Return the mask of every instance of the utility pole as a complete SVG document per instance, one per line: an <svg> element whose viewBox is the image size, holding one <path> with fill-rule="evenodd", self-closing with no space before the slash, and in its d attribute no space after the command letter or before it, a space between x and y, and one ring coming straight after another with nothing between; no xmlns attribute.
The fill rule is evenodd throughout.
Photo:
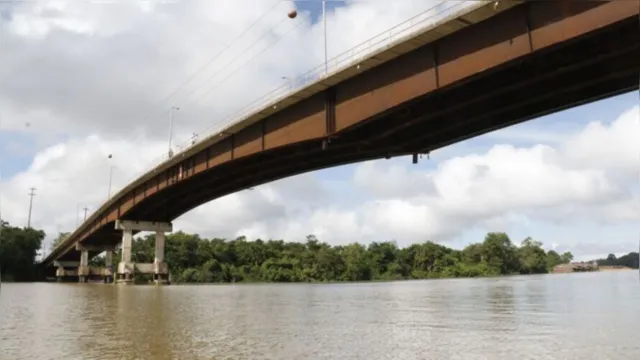
<svg viewBox="0 0 640 360"><path fill-rule="evenodd" d="M176 106L172 106L170 109L169 114L169 134L168 155L169 159L173 156L173 152L171 143L172 143L173 123L173 114L174 110L178 111L181 109L180 108Z"/></svg>
<svg viewBox="0 0 640 360"><path fill-rule="evenodd" d="M28 219L27 228L31 228L31 220L33 201L33 197L35 196L35 192L36 188L35 187L31 187L33 188L30 188L30 194L29 192L30 200L29 208Z"/></svg>
<svg viewBox="0 0 640 360"><path fill-rule="evenodd" d="M324 47L325 69L325 76L329 75L328 74L328 60L327 55L328 57L327 50L327 37L326 6L326 0L322 0L322 13L323 21L324 43Z"/></svg>
<svg viewBox="0 0 640 360"><path fill-rule="evenodd" d="M82 221L86 221L88 209L86 206L84 209L84 220Z"/></svg>

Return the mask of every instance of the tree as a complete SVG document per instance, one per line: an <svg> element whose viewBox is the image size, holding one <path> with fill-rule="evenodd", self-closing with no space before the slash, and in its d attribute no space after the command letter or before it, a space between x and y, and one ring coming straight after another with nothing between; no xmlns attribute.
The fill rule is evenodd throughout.
<svg viewBox="0 0 640 360"><path fill-rule="evenodd" d="M22 228L12 227L6 222L0 235L0 259L1 273L4 280L25 281L35 280L37 276L37 272L35 258L45 236L45 232L29 228Z"/></svg>
<svg viewBox="0 0 640 360"><path fill-rule="evenodd" d="M510 274L519 272L519 266L515 248L506 233L488 233L482 245L483 249L483 258L487 264L490 272L497 275L500 274Z"/></svg>
<svg viewBox="0 0 640 360"><path fill-rule="evenodd" d="M546 255L546 264L548 271L552 271L556 266L563 263L563 259L561 257L557 252L553 250L549 250Z"/></svg>
<svg viewBox="0 0 640 360"><path fill-rule="evenodd" d="M51 249L54 249L67 238L70 236L70 232L61 232L53 241L51 245Z"/></svg>
<svg viewBox="0 0 640 360"><path fill-rule="evenodd" d="M567 264L571 263L571 262L574 258L572 254L573 253L566 251L568 252L564 252L561 256L561 259L563 264Z"/></svg>
<svg viewBox="0 0 640 360"><path fill-rule="evenodd" d="M547 272L547 264L546 260L547 255L542 248L542 243L534 240L529 237L523 241L521 246L518 250L518 254L520 265L520 273L524 274L545 273Z"/></svg>

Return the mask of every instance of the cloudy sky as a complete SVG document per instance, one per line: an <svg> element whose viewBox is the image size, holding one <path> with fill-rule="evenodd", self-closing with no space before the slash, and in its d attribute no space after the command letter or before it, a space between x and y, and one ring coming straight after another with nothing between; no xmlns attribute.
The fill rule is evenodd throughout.
<svg viewBox="0 0 640 360"><path fill-rule="evenodd" d="M73 231L86 206L93 211L108 197L109 169L113 165L113 193L167 152L169 109L175 105L175 142L182 143L194 132L202 134L257 98L323 62L321 3L311 0L298 2L265 0L211 0L133 1L45 0L0 2L0 162L3 217L14 225L25 226L29 207L29 187L36 187L31 225L46 230L50 239L59 231ZM636 250L639 238L640 198L640 113L638 93L634 92L535 120L445 148L413 166L409 157L369 162L291 177L210 202L175 221L175 228L208 236L279 238L298 241L311 232L330 244L395 240L402 246L429 239L456 247L481 240L487 231L507 231L517 244L528 235L562 251L571 250L579 259ZM337 55L392 26L433 7L436 1L417 0L330 2L327 22L329 57ZM295 6L300 14L294 21L285 16Z"/></svg>

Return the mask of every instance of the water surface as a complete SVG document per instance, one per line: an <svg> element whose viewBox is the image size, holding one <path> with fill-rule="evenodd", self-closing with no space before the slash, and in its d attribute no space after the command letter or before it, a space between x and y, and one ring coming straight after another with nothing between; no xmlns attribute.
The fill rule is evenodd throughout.
<svg viewBox="0 0 640 360"><path fill-rule="evenodd" d="M2 284L0 296L0 359L276 359L499 359L640 359L640 283L637 271L506 277L494 279L465 279L349 284L294 284L155 286L118 286L99 284Z"/></svg>

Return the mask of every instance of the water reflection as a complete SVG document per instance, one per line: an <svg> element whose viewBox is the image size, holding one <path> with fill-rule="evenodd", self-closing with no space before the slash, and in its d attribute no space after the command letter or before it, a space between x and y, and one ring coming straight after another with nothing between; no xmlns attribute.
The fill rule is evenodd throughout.
<svg viewBox="0 0 640 360"><path fill-rule="evenodd" d="M3 284L0 300L0 359L368 359L580 359L587 357L614 359L640 358L640 342L635 330L640 321L640 288L636 272L619 272L498 278L494 279L467 279L355 284L276 284L155 287L151 286L121 287L99 284Z"/></svg>

